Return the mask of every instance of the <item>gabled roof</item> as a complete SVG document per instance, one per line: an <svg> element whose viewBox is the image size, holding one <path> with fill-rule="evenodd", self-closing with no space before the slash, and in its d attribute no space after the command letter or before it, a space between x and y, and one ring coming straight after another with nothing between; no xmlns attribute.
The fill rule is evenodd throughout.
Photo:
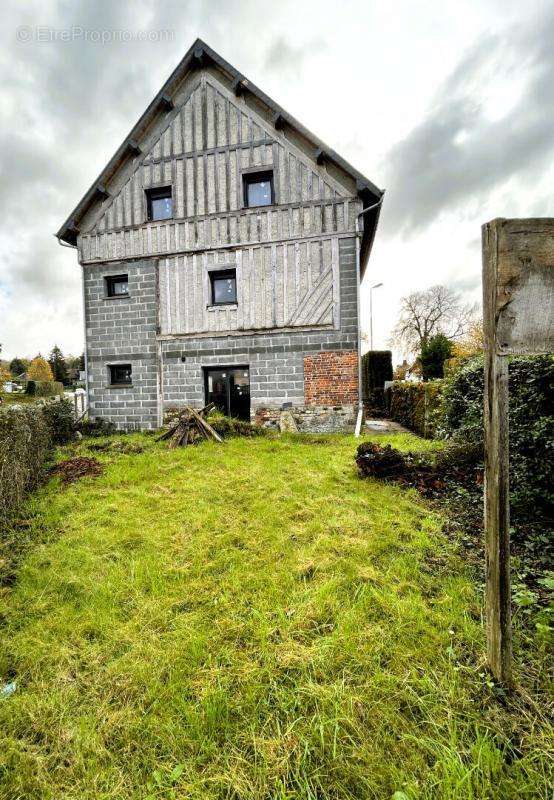
<svg viewBox="0 0 554 800"><path fill-rule="evenodd" d="M237 95L249 93L258 99L271 112L274 125L278 129L289 126L314 145L314 158L318 163L329 162L334 163L355 181L357 191L367 207L379 203L368 215L372 219L366 221L362 249L367 257L374 234L384 192L358 171L252 83L198 37L107 164L57 232L56 238L74 246L79 230L79 221L94 202L108 194L105 186L125 160L140 151L137 141L159 112L172 107L172 94L189 71L213 64L227 74Z"/></svg>

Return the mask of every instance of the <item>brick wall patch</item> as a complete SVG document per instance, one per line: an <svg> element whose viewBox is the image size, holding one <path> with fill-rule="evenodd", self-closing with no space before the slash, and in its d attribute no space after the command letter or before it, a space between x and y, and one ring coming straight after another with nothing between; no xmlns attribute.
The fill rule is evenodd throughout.
<svg viewBox="0 0 554 800"><path fill-rule="evenodd" d="M358 401L358 360L356 351L325 351L312 355L307 355L304 359L304 389L306 405L352 405Z"/></svg>

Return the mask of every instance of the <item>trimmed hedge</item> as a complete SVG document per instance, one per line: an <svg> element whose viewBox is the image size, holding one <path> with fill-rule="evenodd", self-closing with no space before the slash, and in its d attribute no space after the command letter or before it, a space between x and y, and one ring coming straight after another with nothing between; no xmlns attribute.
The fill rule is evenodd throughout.
<svg viewBox="0 0 554 800"><path fill-rule="evenodd" d="M27 493L35 488L41 481L51 448L56 444L64 444L70 440L73 434L73 415L71 402L67 400L59 400L37 405L0 408L0 531L6 528L20 509Z"/></svg>
<svg viewBox="0 0 554 800"><path fill-rule="evenodd" d="M391 381L393 376L392 359L392 352L388 350L384 351L374 351L366 352L362 357L362 389L364 399L369 398L375 389L383 389L385 381Z"/></svg>
<svg viewBox="0 0 554 800"><path fill-rule="evenodd" d="M3 531L12 520L16 511L20 509L26 494L38 485L44 473L44 467L51 444L51 432L48 422L39 408L12 408L0 409L0 527Z"/></svg>
<svg viewBox="0 0 554 800"><path fill-rule="evenodd" d="M552 412L554 407L554 357L550 355L525 357L512 357L509 361L509 428L510 450L510 491L512 503L516 506L525 507L531 512L534 506L551 512L554 504L552 477L554 473L554 417ZM464 442L481 444L483 440L483 407L484 373L482 356L464 362L459 369L448 376L443 383L443 399L439 429L439 435Z"/></svg>
<svg viewBox="0 0 554 800"><path fill-rule="evenodd" d="M27 382L25 391L29 396L45 397L62 396L64 391L63 383L56 381L43 381L29 380Z"/></svg>
<svg viewBox="0 0 554 800"><path fill-rule="evenodd" d="M407 428L426 438L433 438L436 433L440 412L443 381L421 382L416 383L400 381L394 382L390 390L390 417Z"/></svg>

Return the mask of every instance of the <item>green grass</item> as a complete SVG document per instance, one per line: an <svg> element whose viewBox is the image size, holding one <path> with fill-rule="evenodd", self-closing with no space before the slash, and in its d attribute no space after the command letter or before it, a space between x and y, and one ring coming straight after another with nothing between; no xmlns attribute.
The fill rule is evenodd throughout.
<svg viewBox="0 0 554 800"><path fill-rule="evenodd" d="M480 594L441 530L441 521L410 492L357 478L353 459L356 443L352 437L238 439L172 451L146 436L135 436L146 448L140 455L95 454L107 465L105 474L61 491L54 480L33 501L36 544L21 566L18 583L3 595L0 610L3 619L0 678L17 680L16 694L0 700L0 798L8 800L119 800L155 798L191 800L388 800L496 800L549 798L548 730L529 698L521 717L499 703L482 670L483 637ZM433 445L406 435L379 437L379 442L427 449ZM85 443L72 450L87 453Z"/></svg>

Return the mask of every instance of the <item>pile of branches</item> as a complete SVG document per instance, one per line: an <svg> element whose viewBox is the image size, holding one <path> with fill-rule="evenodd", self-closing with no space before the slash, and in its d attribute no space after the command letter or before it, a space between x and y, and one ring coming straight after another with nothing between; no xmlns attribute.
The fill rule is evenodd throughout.
<svg viewBox="0 0 554 800"><path fill-rule="evenodd" d="M188 406L184 408L177 418L170 425L168 429L157 438L157 441L169 440L169 447L174 448L190 444L194 444L201 440L214 440L218 442L224 441L206 420L206 416L213 410L215 404L211 403L198 411Z"/></svg>

